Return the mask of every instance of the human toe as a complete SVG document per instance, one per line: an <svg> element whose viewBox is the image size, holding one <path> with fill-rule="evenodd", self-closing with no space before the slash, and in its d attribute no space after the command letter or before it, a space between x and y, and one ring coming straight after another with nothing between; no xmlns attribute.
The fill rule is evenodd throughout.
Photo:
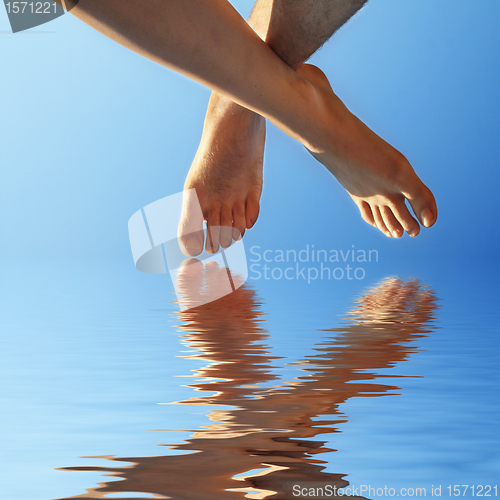
<svg viewBox="0 0 500 500"><path fill-rule="evenodd" d="M420 231L420 227L417 221L410 213L405 203L404 199L400 200L391 207L392 211L404 230L412 237L414 237L418 235Z"/></svg>
<svg viewBox="0 0 500 500"><path fill-rule="evenodd" d="M243 203L236 203L233 209L233 221L232 240L237 241L241 239L245 232L246 225L245 210Z"/></svg>
<svg viewBox="0 0 500 500"><path fill-rule="evenodd" d="M214 254L219 251L220 231L220 208L212 208L208 214L206 219L207 221L207 235L205 247L207 253Z"/></svg>
<svg viewBox="0 0 500 500"><path fill-rule="evenodd" d="M431 191L418 179L418 185L413 190L406 194L406 196L415 214L423 226L427 228L432 226L436 222L437 216L437 208L435 199Z"/></svg>
<svg viewBox="0 0 500 500"><path fill-rule="evenodd" d="M226 205L222 207L220 218L220 236L219 240L221 248L227 248L231 245L232 241L232 209Z"/></svg>
<svg viewBox="0 0 500 500"><path fill-rule="evenodd" d="M246 224L246 228L251 229L257 220L259 213L260 209L259 200L259 194L253 193L253 192L249 194L246 203L245 212Z"/></svg>
<svg viewBox="0 0 500 500"><path fill-rule="evenodd" d="M382 215L378 206L372 206L372 211L377 228L384 233L384 234L389 237L393 237L391 233L388 229L385 223Z"/></svg>
<svg viewBox="0 0 500 500"><path fill-rule="evenodd" d="M400 238L404 233L403 228L395 216L392 210L389 206L384 205L380 208L383 219L386 227L393 237Z"/></svg>

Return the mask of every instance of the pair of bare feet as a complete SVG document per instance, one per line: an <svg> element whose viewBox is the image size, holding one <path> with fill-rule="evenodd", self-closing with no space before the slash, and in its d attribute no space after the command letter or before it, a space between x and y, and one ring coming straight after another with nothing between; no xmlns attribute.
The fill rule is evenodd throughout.
<svg viewBox="0 0 500 500"><path fill-rule="evenodd" d="M413 237L419 234L420 226L429 227L435 223L437 216L436 202L430 190L422 183L405 157L371 130L349 111L333 91L325 75L315 66L304 64L296 72L312 86L316 109L321 109L321 116L315 121L321 125L300 139L309 152L331 172L348 192L358 207L363 219L389 237L399 238L406 232ZM265 136L265 118L213 92L210 102L200 145L186 180L185 189L195 189L206 225L215 229L205 243L198 221L194 221L191 208L185 203L179 227L181 247L186 255L196 256L205 248L208 253L216 253L221 245L225 249L256 222L259 212L259 205L263 182L262 172ZM415 217L411 214L406 202L410 205Z"/></svg>

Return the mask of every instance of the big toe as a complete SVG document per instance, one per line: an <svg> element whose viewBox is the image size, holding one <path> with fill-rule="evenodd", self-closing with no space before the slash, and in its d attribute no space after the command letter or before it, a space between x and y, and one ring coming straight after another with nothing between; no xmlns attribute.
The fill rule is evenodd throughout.
<svg viewBox="0 0 500 500"><path fill-rule="evenodd" d="M409 202L416 216L422 225L427 228L432 226L437 221L437 208L435 199L430 189L420 181L411 189L405 195Z"/></svg>
<svg viewBox="0 0 500 500"><path fill-rule="evenodd" d="M203 250L204 237L203 226L203 216L199 202L194 189L184 191L183 196L183 203L180 222L179 223L177 233L179 246L184 255L192 257L199 255Z"/></svg>
<svg viewBox="0 0 500 500"><path fill-rule="evenodd" d="M187 256L194 257L202 253L203 249L204 232L202 230L191 233L182 235L178 238L180 247L182 252Z"/></svg>

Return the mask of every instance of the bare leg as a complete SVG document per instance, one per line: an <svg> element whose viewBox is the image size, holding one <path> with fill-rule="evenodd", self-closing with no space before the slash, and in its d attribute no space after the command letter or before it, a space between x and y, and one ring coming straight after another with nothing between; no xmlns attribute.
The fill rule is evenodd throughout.
<svg viewBox="0 0 500 500"><path fill-rule="evenodd" d="M368 0L257 0L249 20L249 24L264 41L290 66L295 69L302 64L315 52L345 23L365 4Z"/></svg>
<svg viewBox="0 0 500 500"><path fill-rule="evenodd" d="M335 175L357 203L365 220L376 225L387 234L401 235L403 227L411 234L418 234L418 225L406 208L405 199L409 200L420 222L427 226L434 224L437 214L434 199L428 189L422 184L405 158L353 116L333 92L323 74L316 68L304 65L296 72L265 44L225 0L127 0L81 0L71 13L117 42L156 62L188 76L270 120L290 136L298 140Z"/></svg>

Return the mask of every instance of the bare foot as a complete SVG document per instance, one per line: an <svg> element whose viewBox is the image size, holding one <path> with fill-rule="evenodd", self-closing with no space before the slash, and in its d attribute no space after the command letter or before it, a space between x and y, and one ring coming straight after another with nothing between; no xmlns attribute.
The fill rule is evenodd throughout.
<svg viewBox="0 0 500 500"><path fill-rule="evenodd" d="M420 231L420 227L416 219L411 215L405 202L407 199L419 222L425 227L430 227L435 223L437 216L437 209L434 197L429 189L422 183L405 157L377 135L352 114L334 93L325 75L315 66L304 64L296 72L311 83L315 89L322 116L319 127L315 130L310 130L308 134L312 139L303 142L314 157L326 166L348 192L359 208L363 219L368 223L378 228L388 236L401 237L406 229L410 236L416 236Z"/></svg>
<svg viewBox="0 0 500 500"><path fill-rule="evenodd" d="M207 222L207 226L216 228L208 238L205 247L208 253L217 253L219 245L226 249L233 241L242 237L245 231L255 224L259 211L259 203L262 190L262 173L265 133L265 120L258 115L213 92L208 108L201 141L184 186L185 190L195 188L203 216ZM201 228L202 221L194 216L189 203L185 202L178 231L181 248L186 255L195 256L202 252L204 243Z"/></svg>

